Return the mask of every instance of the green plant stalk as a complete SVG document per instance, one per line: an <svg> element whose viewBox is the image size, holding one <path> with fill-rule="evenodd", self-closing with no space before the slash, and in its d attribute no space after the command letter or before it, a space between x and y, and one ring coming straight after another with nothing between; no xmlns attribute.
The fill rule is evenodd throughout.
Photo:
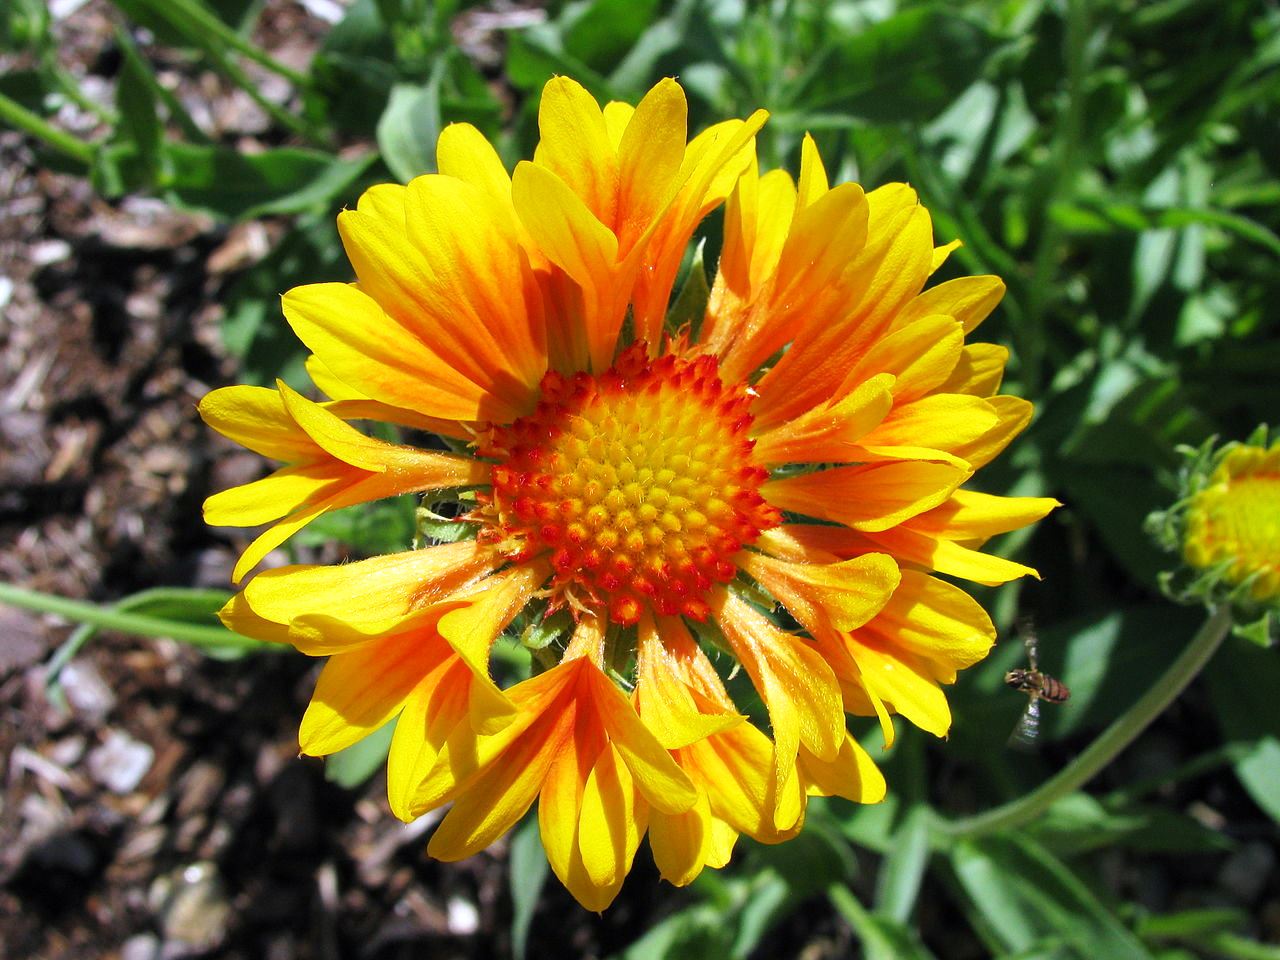
<svg viewBox="0 0 1280 960"><path fill-rule="evenodd" d="M1033 821L1060 799L1079 789L1108 765L1144 731L1182 692L1205 666L1228 633L1232 622L1230 606L1224 605L1213 612L1186 648L1155 683L1087 748L1056 775L1028 794L1001 806L978 815L950 821L942 820L936 824L937 832L948 837L972 836L1021 827Z"/></svg>
<svg viewBox="0 0 1280 960"><path fill-rule="evenodd" d="M185 18L187 22L184 26L193 26L198 31L235 50L250 60L283 77L300 89L309 89L310 82L307 76L282 64L201 6L188 0L144 0L145 4L179 30L183 30L184 25L181 21Z"/></svg>
<svg viewBox="0 0 1280 960"><path fill-rule="evenodd" d="M94 146L54 126L8 97L0 93L0 121L41 140L61 153L83 164L88 168L92 165L95 150Z"/></svg>
<svg viewBox="0 0 1280 960"><path fill-rule="evenodd" d="M293 133L313 141L317 139L307 122L291 113L288 109L267 99L258 89L253 80L236 64L231 59L211 50L209 55L218 60L220 69L262 109L272 118Z"/></svg>
<svg viewBox="0 0 1280 960"><path fill-rule="evenodd" d="M170 638L198 647L256 649L274 646L232 632L220 626L207 626L171 620L103 607L90 603L24 589L7 583L0 583L0 602L26 609L49 613L103 628L147 637Z"/></svg>

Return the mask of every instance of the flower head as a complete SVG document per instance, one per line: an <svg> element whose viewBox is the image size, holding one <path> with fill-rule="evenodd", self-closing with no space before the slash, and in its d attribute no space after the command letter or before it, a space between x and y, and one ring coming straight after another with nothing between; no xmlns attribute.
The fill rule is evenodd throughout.
<svg viewBox="0 0 1280 960"><path fill-rule="evenodd" d="M314 355L307 367L331 400L316 404L291 391L235 387L210 394L201 407L213 427L286 465L266 479L210 498L212 523L276 523L241 558L237 579L298 528L329 510L390 494L430 492L433 504L450 500L463 539L337 567L291 566L258 574L222 612L233 629L329 657L299 734L303 753L328 755L398 716L387 767L390 805L405 820L452 802L429 847L441 859L467 857L501 836L535 803L550 865L583 905L602 910L616 895L646 830L661 874L678 885L727 862L738 834L777 843L800 831L811 794L878 802L886 782L846 727L846 713L878 717L889 742L895 713L942 737L951 723L942 687L987 653L996 633L979 604L935 572L995 585L1035 571L980 551L985 539L1036 521L1056 505L1051 499L993 497L963 487L1030 420L1030 404L998 393L1006 351L964 340L998 303L1004 286L992 276L925 285L955 244L935 248L929 216L907 185L830 187L813 141L805 139L800 177L757 170L752 140L765 115L719 124L688 140L684 94L673 80L657 84L636 107L596 103L577 83L558 77L542 93L539 149L510 175L474 127L452 125L439 138L439 174L370 189L338 222L358 282L305 285L284 295L284 315ZM703 317L694 326L668 330L664 318L684 251L700 219L724 202L725 244ZM559 622L569 625L536 659L546 669L503 690L489 676L489 650L503 635ZM447 437L451 453L371 440L353 421L382 421ZM768 713L767 730L748 721L724 684L723 667L740 663Z"/></svg>
<svg viewBox="0 0 1280 960"><path fill-rule="evenodd" d="M1164 575L1164 586L1176 600L1233 604L1239 631L1265 644L1280 612L1280 441L1274 440L1268 445L1266 427L1260 427L1246 443L1230 442L1219 447L1212 438L1199 449L1186 449L1187 461L1181 476L1182 497L1170 510L1152 514L1148 526L1166 549L1179 551L1187 568Z"/></svg>

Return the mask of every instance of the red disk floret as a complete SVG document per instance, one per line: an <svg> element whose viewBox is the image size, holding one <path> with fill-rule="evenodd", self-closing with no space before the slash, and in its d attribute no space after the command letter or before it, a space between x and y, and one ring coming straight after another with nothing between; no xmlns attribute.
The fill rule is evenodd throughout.
<svg viewBox="0 0 1280 960"><path fill-rule="evenodd" d="M728 582L737 574L733 555L781 520L778 511L763 500L758 488L769 474L752 460L750 397L744 384L725 386L712 356L684 359L669 354L651 361L641 343L624 350L612 368L600 375L547 373L542 382L540 402L532 414L493 430L478 453L495 459L487 539L508 545L514 560L549 553L554 572L552 590L557 602L598 611L622 626L636 623L646 605L663 615L708 616L706 594L714 584Z"/></svg>

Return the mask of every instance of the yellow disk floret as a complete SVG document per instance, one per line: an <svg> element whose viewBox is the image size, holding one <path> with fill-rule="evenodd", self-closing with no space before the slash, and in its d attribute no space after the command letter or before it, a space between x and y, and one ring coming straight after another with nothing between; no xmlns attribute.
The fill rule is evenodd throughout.
<svg viewBox="0 0 1280 960"><path fill-rule="evenodd" d="M1280 597L1280 445L1269 450L1252 446L1239 446L1227 453L1215 471L1210 484L1194 496L1188 506L1184 553L1187 563L1202 569L1226 564L1225 580L1234 584L1250 580L1250 593L1254 600L1264 601Z"/></svg>
<svg viewBox="0 0 1280 960"><path fill-rule="evenodd" d="M646 607L662 615L708 616L706 595L713 585L736 577L734 555L781 519L758 491L768 472L751 461L753 441L748 438L750 396L742 385L727 386L719 379L714 358L682 359L669 354L651 362L640 344L622 353L613 367L599 376L546 374L535 413L492 431L479 452L495 459L492 500L481 513L487 524L481 536L506 546L515 560L548 553L554 568L553 596L559 601L605 613L615 624L634 625Z"/></svg>

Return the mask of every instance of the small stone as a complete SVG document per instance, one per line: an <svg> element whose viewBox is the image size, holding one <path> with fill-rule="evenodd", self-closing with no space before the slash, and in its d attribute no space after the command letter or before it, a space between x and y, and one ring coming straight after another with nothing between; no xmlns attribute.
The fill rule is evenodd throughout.
<svg viewBox="0 0 1280 960"><path fill-rule="evenodd" d="M84 660L73 660L64 667L59 677L59 681L69 703L81 718L91 725L96 725L106 718L116 704L116 696L92 664Z"/></svg>
<svg viewBox="0 0 1280 960"><path fill-rule="evenodd" d="M447 924L449 932L457 936L466 936L474 934L479 928L479 911L473 903L460 897L452 897L447 903Z"/></svg>
<svg viewBox="0 0 1280 960"><path fill-rule="evenodd" d="M69 735L53 743L48 750L47 754L50 760L65 768L70 768L80 761L84 754L86 747L86 741L84 737L79 735Z"/></svg>
<svg viewBox="0 0 1280 960"><path fill-rule="evenodd" d="M198 862L181 869L170 876L168 894L162 908L161 924L166 942L163 951L164 957L179 957L213 950L224 941L227 931L227 921L232 908L226 898L221 878L214 863Z"/></svg>
<svg viewBox="0 0 1280 960"><path fill-rule="evenodd" d="M51 265L67 259L71 256L72 246L64 240L58 239L47 239L31 245L27 248L27 255L29 260L37 269Z"/></svg>
<svg viewBox="0 0 1280 960"><path fill-rule="evenodd" d="M45 653L44 631L38 618L20 609L5 607L0 609L0 635L4 638L0 645L0 677L37 662Z"/></svg>
<svg viewBox="0 0 1280 960"><path fill-rule="evenodd" d="M125 941L120 950L120 960L158 960L161 954L159 938L151 934L138 934Z"/></svg>
<svg viewBox="0 0 1280 960"><path fill-rule="evenodd" d="M90 752L87 761L90 774L95 780L116 794L128 794L135 789L152 765L154 758L154 751L151 746L135 739L122 731L112 730L107 735L103 743Z"/></svg>

